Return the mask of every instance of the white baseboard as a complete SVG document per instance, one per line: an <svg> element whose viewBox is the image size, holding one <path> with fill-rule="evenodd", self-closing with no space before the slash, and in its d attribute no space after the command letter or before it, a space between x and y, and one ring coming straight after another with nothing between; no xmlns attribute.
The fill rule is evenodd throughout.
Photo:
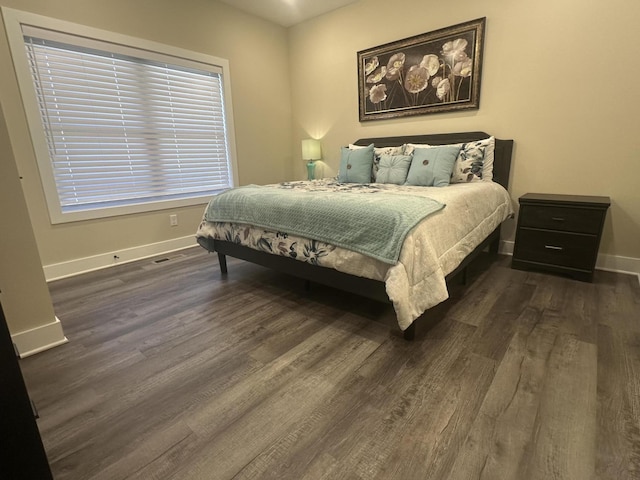
<svg viewBox="0 0 640 480"><path fill-rule="evenodd" d="M628 257L604 254L599 254L596 263L596 269L620 273L636 275L640 283L640 258ZM501 241L499 252L506 255L513 255L514 241Z"/></svg>
<svg viewBox="0 0 640 480"><path fill-rule="evenodd" d="M89 257L85 257L59 263L43 266L46 280L51 281L60 279L121 264L135 261L150 257L188 248L198 245L194 235L121 250L109 252Z"/></svg>
<svg viewBox="0 0 640 480"><path fill-rule="evenodd" d="M507 241L501 240L500 243L499 248L499 252L500 254L509 255L513 255L514 243L514 241Z"/></svg>
<svg viewBox="0 0 640 480"><path fill-rule="evenodd" d="M640 282L640 258L627 257L610 255L600 254L596 263L596 268L602 270L637 275Z"/></svg>
<svg viewBox="0 0 640 480"><path fill-rule="evenodd" d="M69 341L64 335L61 323L56 316L54 321L48 324L42 325L32 329L24 331L11 335L12 340L16 348L18 355L23 358L63 344Z"/></svg>

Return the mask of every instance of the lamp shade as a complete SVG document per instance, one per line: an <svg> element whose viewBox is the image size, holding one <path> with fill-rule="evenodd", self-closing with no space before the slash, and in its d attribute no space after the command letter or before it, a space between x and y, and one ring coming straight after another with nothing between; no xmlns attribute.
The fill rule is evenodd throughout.
<svg viewBox="0 0 640 480"><path fill-rule="evenodd" d="M310 138L311 139L302 139L302 160L317 160L321 158L321 146L319 140Z"/></svg>

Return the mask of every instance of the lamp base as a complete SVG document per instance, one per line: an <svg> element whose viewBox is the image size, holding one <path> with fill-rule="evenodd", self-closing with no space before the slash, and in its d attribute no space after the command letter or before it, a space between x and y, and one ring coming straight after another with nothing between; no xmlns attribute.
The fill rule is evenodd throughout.
<svg viewBox="0 0 640 480"><path fill-rule="evenodd" d="M316 166L314 161L313 160L309 160L306 165L307 171L308 180L314 180L315 176L315 168Z"/></svg>

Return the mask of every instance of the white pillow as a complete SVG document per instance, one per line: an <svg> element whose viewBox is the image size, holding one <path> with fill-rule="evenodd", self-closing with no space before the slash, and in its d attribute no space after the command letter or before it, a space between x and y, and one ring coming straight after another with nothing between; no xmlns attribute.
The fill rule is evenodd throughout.
<svg viewBox="0 0 640 480"><path fill-rule="evenodd" d="M432 147L432 145L426 144L414 144L410 143L405 145L404 152L405 155L412 155L415 149L418 148L428 148Z"/></svg>
<svg viewBox="0 0 640 480"><path fill-rule="evenodd" d="M374 155L379 157L384 154L391 155L402 155L406 145L399 145L401 146L378 147L374 147ZM362 146L350 144L348 146L349 149L356 149L367 148Z"/></svg>

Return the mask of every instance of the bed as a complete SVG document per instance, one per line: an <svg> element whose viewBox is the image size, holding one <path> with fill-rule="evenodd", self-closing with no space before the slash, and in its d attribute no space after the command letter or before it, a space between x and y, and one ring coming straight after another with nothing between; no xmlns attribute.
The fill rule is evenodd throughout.
<svg viewBox="0 0 640 480"><path fill-rule="evenodd" d="M343 175L344 155L374 145L376 152L371 182L356 183L325 179L306 182L288 182L273 186L269 193L281 195L283 190L296 191L311 202L311 193L325 200L363 197L367 203L391 198L410 208L409 200L426 201L423 197L442 205L407 229L394 256L373 257L359 249L345 248L342 238L330 242L330 229L313 230L320 239L300 235L295 221L290 231L283 230L280 222L271 228L263 222L228 221L227 217L215 218L211 212L221 210L220 204L214 206L210 203L196 234L197 242L208 251L217 253L222 275L228 275L226 257L230 256L272 268L308 281L327 285L375 300L393 304L400 328L407 340L414 339L416 321L425 311L448 298L447 284L458 274L466 275L466 267L485 249L497 254L500 238L500 226L513 212L512 202L507 192L513 144L513 140L495 139L485 132L458 133L371 138L360 139L344 149L339 177ZM415 160L420 153L432 157L437 149L444 150L455 144L468 152L472 145L486 145L489 138L493 152L492 171L488 170L485 160L485 179L475 178L445 186L397 185L373 182L384 162L401 158L391 155L402 151ZM238 196L247 188L250 194L252 186L233 189L232 194ZM364 195L347 196L356 190ZM260 193L267 187L254 187ZM426 148L438 148L427 153ZM381 168L378 178L383 178Z"/></svg>

